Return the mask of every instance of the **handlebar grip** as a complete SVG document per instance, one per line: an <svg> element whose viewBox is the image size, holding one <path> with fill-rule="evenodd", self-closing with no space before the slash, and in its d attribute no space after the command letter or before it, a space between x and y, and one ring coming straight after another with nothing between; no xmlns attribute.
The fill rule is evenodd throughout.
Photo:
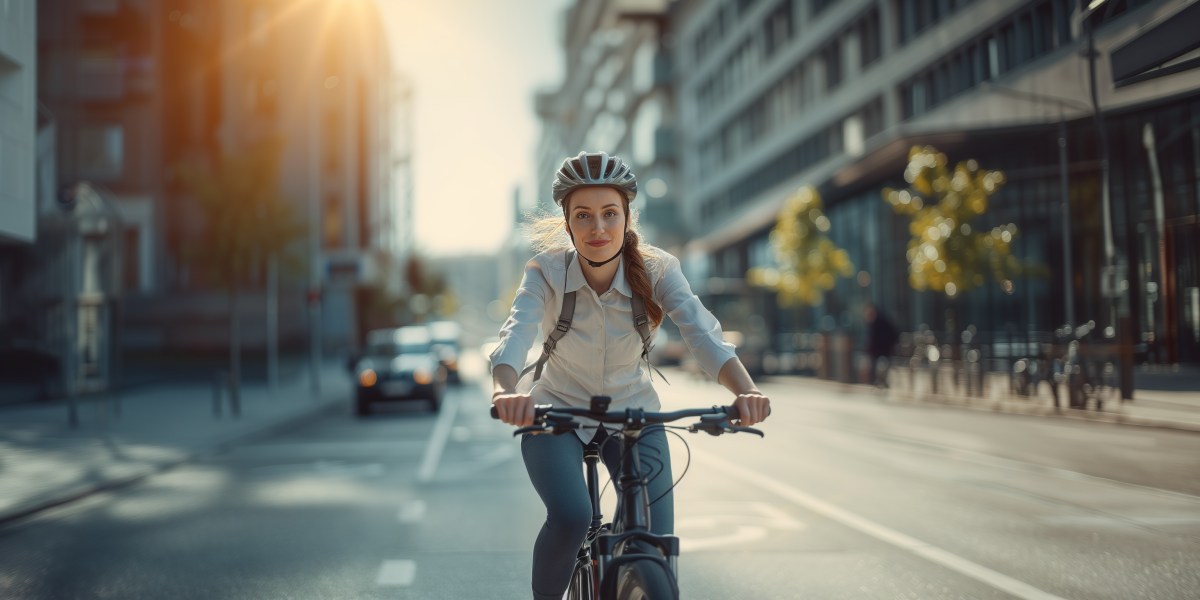
<svg viewBox="0 0 1200 600"><path fill-rule="evenodd" d="M495 419L499 419L499 417L497 409L493 404L490 408L490 412L491 418Z"/></svg>
<svg viewBox="0 0 1200 600"><path fill-rule="evenodd" d="M725 412L727 416L731 419L740 419L740 413L736 407L737 406L729 405L727 406L721 407ZM768 411L766 416L770 416L772 412L770 406L767 406Z"/></svg>

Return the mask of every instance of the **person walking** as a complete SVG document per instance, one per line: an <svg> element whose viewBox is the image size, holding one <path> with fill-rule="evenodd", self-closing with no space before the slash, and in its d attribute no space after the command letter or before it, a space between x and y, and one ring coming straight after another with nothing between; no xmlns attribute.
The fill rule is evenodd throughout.
<svg viewBox="0 0 1200 600"><path fill-rule="evenodd" d="M526 264L522 281L490 358L494 389L491 402L500 420L515 427L533 424L535 404L588 408L593 395L611 396L610 411L636 408L657 412L661 402L652 384L648 353L654 329L669 315L701 367L733 394L742 425L751 426L767 418L770 401L756 386L731 345L723 341L720 323L693 293L675 256L640 241L630 206L637 194L637 177L623 159L600 152L584 152L566 159L554 176L553 199L563 212L537 222L532 239L539 252ZM534 544L531 588L535 600L560 599L567 588L578 549L586 535L591 519L591 505L581 468L584 444L597 443L611 476L619 466L618 445L603 443L608 434L602 425L582 419L589 427L571 435L524 435L521 440L522 455L530 480L545 506L547 516ZM673 533L674 513L669 451L663 427L651 427L642 434L639 449L642 472L647 473L649 497L658 499L651 507L651 532L665 536ZM539 337L539 326L548 336L530 382L521 378L527 353Z"/></svg>
<svg viewBox="0 0 1200 600"><path fill-rule="evenodd" d="M864 317L866 325L866 340L865 349L869 358L869 380L871 384L881 388L888 387L888 372L890 365L890 359L899 337L898 331L891 321L883 314L877 308L873 303L867 302L864 308Z"/></svg>

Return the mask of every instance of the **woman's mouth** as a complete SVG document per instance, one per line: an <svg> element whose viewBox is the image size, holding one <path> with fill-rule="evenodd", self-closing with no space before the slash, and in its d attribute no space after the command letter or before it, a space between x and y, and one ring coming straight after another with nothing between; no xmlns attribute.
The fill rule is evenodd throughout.
<svg viewBox="0 0 1200 600"><path fill-rule="evenodd" d="M610 240L591 240L586 243L592 247L599 248L608 245L610 242Z"/></svg>

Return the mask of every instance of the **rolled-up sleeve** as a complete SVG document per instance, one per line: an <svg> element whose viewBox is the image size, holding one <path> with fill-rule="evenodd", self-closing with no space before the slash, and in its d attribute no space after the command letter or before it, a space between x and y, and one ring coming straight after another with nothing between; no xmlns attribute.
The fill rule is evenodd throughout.
<svg viewBox="0 0 1200 600"><path fill-rule="evenodd" d="M736 355L735 347L724 340L720 323L693 292L682 272L677 258L667 255L662 276L655 286L656 297L681 334L685 343L705 372L715 380L724 364Z"/></svg>
<svg viewBox="0 0 1200 600"><path fill-rule="evenodd" d="M527 355L538 336L540 323L543 317L547 298L552 292L540 265L531 259L526 265L522 282L515 296L509 316L499 333L500 341L489 357L492 369L501 364L510 365L519 375L524 368Z"/></svg>

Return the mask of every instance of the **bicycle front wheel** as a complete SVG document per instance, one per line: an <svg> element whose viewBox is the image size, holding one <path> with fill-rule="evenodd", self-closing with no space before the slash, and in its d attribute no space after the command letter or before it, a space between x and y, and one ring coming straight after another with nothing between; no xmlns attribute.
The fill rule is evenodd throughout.
<svg viewBox="0 0 1200 600"><path fill-rule="evenodd" d="M620 566L617 575L617 600L678 600L676 587L672 575L662 563L648 559L635 560Z"/></svg>

